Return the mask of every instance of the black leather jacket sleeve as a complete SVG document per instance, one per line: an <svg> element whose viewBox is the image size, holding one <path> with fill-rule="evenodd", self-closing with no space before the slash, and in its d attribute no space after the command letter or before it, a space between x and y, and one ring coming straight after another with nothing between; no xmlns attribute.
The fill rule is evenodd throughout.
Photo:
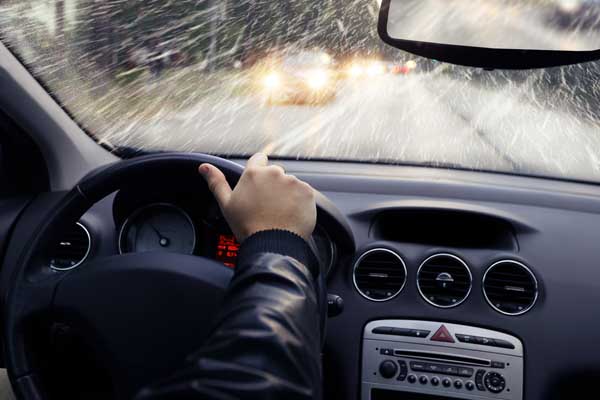
<svg viewBox="0 0 600 400"><path fill-rule="evenodd" d="M308 244L298 236L286 231L272 230L257 233L245 240L241 247L238 265L225 297L223 305L211 335L198 351L190 356L188 365L168 379L141 391L136 400L175 399L321 399L321 342L324 329L322 313L326 297L317 259Z"/></svg>

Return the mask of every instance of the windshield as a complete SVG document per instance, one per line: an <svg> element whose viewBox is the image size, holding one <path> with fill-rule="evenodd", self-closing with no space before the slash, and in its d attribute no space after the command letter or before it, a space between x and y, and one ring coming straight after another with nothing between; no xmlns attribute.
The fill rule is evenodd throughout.
<svg viewBox="0 0 600 400"><path fill-rule="evenodd" d="M423 165L495 171L600 182L599 71L595 63L543 70L519 71L487 71L444 64L406 54L381 43L376 30L379 0L322 1L300 0L281 1L259 0L0 0L0 37L82 127L100 143L124 154L153 151L191 151L240 156L263 151L276 158L323 159ZM554 0L547 19L563 27L587 26L600 17L600 1Z"/></svg>

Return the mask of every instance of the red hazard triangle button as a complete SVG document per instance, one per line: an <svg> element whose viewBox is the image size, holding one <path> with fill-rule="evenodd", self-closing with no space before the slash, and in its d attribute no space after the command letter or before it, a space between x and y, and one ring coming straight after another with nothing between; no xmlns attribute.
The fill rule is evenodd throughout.
<svg viewBox="0 0 600 400"><path fill-rule="evenodd" d="M453 343L455 342L451 335L447 329L444 325L441 325L441 326L430 339L431 341L435 341Z"/></svg>

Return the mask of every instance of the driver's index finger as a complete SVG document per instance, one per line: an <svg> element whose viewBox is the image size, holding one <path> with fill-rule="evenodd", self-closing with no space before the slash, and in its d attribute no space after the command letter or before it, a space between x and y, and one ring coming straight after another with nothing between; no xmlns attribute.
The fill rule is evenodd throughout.
<svg viewBox="0 0 600 400"><path fill-rule="evenodd" d="M254 167L264 167L268 165L268 157L263 153L256 153L249 159L246 166L247 168Z"/></svg>

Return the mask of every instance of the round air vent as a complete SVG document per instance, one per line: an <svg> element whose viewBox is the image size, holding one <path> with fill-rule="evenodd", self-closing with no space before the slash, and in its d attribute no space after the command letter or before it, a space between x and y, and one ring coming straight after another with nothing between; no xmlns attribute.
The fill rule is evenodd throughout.
<svg viewBox="0 0 600 400"><path fill-rule="evenodd" d="M401 257L396 253L387 249L378 248L367 251L359 257L354 266L353 276L354 284L359 293L369 300L376 301L385 301L391 299L400 293L406 282L406 275L407 273L405 264Z"/></svg>
<svg viewBox="0 0 600 400"><path fill-rule="evenodd" d="M519 262L511 260L504 260L495 263L488 268L483 278L483 292L486 299L493 309L503 314L510 315L519 315L524 313L531 309L537 300L538 294L538 284L536 278L531 270L526 266Z"/></svg>
<svg viewBox="0 0 600 400"><path fill-rule="evenodd" d="M471 290L472 276L470 271L466 263L456 256L449 254L436 254L426 259L419 268L417 275L417 284L419 292L426 301L435 306L444 308L448 308L456 306L462 303L468 296Z"/></svg>
<svg viewBox="0 0 600 400"><path fill-rule="evenodd" d="M52 269L63 271L69 270L75 268L83 263L88 256L91 246L91 237L88 230L80 223L76 223L64 232L54 245L50 249L49 257L50 261L49 264Z"/></svg>

